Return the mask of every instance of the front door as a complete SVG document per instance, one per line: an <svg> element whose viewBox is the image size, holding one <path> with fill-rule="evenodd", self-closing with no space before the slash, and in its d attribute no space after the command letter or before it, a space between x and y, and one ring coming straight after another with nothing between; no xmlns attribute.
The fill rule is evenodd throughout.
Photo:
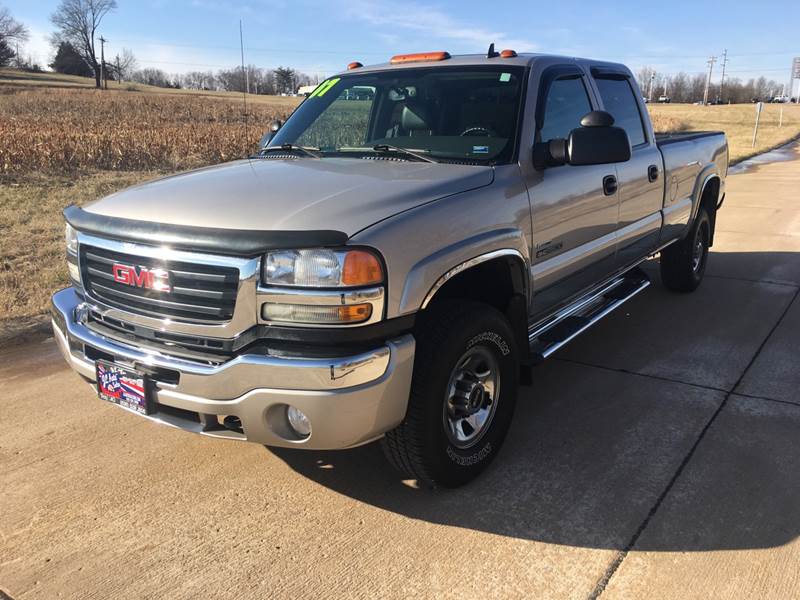
<svg viewBox="0 0 800 600"><path fill-rule="evenodd" d="M531 254L533 289L533 304L530 312L533 321L574 297L592 285L613 273L615 266L616 233L618 222L618 196L614 185L603 185L610 178L616 178L616 168L614 164L585 166L565 165L536 170L524 164L523 169L531 200L533 239ZM579 127L581 118L594 109L584 72L575 65L560 67L551 67L544 72L539 87L535 140L542 143L556 138L567 138L571 130Z"/></svg>

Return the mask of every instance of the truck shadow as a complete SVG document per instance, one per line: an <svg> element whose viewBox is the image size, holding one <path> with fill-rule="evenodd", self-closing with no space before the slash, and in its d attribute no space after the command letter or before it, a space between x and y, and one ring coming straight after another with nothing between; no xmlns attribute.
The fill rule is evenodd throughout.
<svg viewBox="0 0 800 600"><path fill-rule="evenodd" d="M760 257L734 253L714 253L710 273L729 273L703 283L704 294L674 296L662 289L655 275L653 287L571 346L577 355L611 345L616 355L630 354L632 369L598 366L560 354L534 370L534 386L521 388L515 421L500 455L478 480L458 490L428 490L405 480L388 466L377 443L346 451L321 452L269 449L292 469L332 491L409 518L518 538L572 546L611 549L624 549L663 494L727 394L728 388L714 389L628 372L685 353L707 361L704 343L717 332L704 329L710 307L728 304L737 317L717 326L753 330L751 357L785 308L786 301L767 314L754 298L763 293L769 306L774 284L740 283L746 296L739 305L732 301L729 280L741 265L784 265L782 275L800 282L800 254L780 253ZM793 541L800 531L800 449L794 441L800 433L800 406L732 396L715 419L638 542L637 549L655 551L696 551L776 547ZM680 310L696 325L694 337L670 337L674 322L662 315L673 312L675 301L685 304ZM671 345L650 347L635 322L660 319L660 333L673 341ZM755 319L767 320L765 332L751 328ZM759 271L748 270L753 280ZM681 331L693 330L690 322Z"/></svg>

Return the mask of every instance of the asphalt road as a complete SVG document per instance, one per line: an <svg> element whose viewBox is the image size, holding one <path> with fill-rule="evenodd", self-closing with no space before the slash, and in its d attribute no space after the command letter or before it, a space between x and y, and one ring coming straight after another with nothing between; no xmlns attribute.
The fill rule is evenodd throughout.
<svg viewBox="0 0 800 600"><path fill-rule="evenodd" d="M288 452L207 439L155 425L95 399L93 391L66 367L50 338L0 350L0 588L11 598L296 598L300 597L609 598L800 598L800 341L800 204L800 160L766 165L731 177L705 284L693 295L674 295L656 284L533 372L535 385L523 388L513 429L499 458L478 482L457 491L429 491L403 481L386 466L377 444L341 453Z"/></svg>

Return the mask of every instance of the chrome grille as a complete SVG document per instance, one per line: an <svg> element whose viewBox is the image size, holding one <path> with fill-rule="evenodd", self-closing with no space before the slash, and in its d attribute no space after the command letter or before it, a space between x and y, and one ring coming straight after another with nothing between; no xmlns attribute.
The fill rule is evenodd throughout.
<svg viewBox="0 0 800 600"><path fill-rule="evenodd" d="M191 321L218 322L232 318L238 289L239 273L238 268L163 260L156 258L132 255L93 246L81 245L80 250L82 277L87 293L110 306L152 317L171 318ZM115 264L148 269L161 269L168 272L170 289L161 291L116 282L112 271Z"/></svg>

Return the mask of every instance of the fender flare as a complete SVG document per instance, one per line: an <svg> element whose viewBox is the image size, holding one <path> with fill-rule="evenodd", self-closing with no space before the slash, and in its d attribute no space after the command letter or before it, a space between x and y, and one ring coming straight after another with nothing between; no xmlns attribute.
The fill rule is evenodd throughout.
<svg viewBox="0 0 800 600"><path fill-rule="evenodd" d="M529 264L529 244L522 231L510 228L482 233L441 249L416 263L409 271L406 277L399 307L399 314L411 313L426 308L440 289L455 276L483 263L500 258L510 258L518 263L521 273L525 298L530 301Z"/></svg>

